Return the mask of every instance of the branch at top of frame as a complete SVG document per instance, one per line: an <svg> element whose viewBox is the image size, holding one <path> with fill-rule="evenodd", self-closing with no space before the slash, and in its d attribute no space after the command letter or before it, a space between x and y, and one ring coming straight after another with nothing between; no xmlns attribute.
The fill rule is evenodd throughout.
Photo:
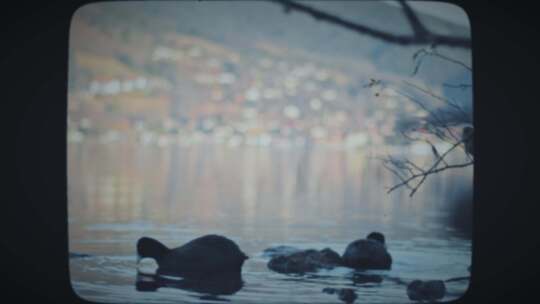
<svg viewBox="0 0 540 304"><path fill-rule="evenodd" d="M334 24L365 35L391 43L402 45L421 45L444 46L455 47L471 49L471 38L446 35L433 34L426 30L419 21L416 15L408 5L402 5L408 20L415 34L411 35L397 35L392 33L374 29L368 26L353 22L297 2L288 0L268 0L283 5L286 12L294 10L308 14L319 21L323 21Z"/></svg>

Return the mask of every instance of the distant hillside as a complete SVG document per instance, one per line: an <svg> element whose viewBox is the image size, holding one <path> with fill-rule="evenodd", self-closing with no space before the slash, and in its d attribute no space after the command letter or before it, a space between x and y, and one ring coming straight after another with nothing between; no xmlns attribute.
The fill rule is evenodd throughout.
<svg viewBox="0 0 540 304"><path fill-rule="evenodd" d="M208 2L187 1L183 2L142 2L135 6L128 3L102 3L85 7L82 17L98 28L118 27L117 32L110 34L123 37L124 45L111 44L111 51L120 52L131 45L134 39L139 48L162 42L165 33L175 33L200 37L241 50L250 49L254 43L263 41L295 49L301 49L327 57L341 57L360 62L367 61L375 65L382 71L409 74L412 69L411 55L420 47L407 47L395 46L322 22L317 22L309 16L296 12L284 14L280 5L262 1L224 1ZM400 33L408 33L410 29L400 8L375 1L364 1L361 11L353 2L321 1L310 1L311 5L375 28ZM423 22L431 29L440 33L460 35L469 35L469 29L437 18L419 14ZM470 63L470 53L462 50L442 50L450 53L455 58ZM427 79L437 78L440 67L425 66L425 73L430 74ZM106 37L85 47L90 48L102 45L110 45ZM141 57L133 54L135 62Z"/></svg>
<svg viewBox="0 0 540 304"><path fill-rule="evenodd" d="M244 107L253 107L273 117L291 102L305 115L316 113L310 107L320 108L320 99L328 99L324 105L338 116L355 113L356 120L376 112L379 121L384 120L384 111L405 111L416 113L414 109L378 102L366 85L371 78L399 80L409 78L413 67L412 56L420 47L402 47L389 44L322 22L300 13L284 14L279 4L263 2L187 2L105 2L86 5L77 11L72 21L70 40L69 84L70 88L69 114L75 121L87 116L104 128L133 127L140 119L158 124L169 115L178 118L195 120L210 115L240 117ZM380 29L404 33L409 30L399 7L368 1L361 11L351 9L351 3L308 2L322 9ZM444 93L454 94L457 90L447 91L440 84L445 81L470 82L470 73L455 65L428 59L415 79ZM437 32L467 35L467 29L430 16L421 16L424 23ZM441 49L445 54L470 63L470 52L463 50ZM460 102L470 104L470 92L461 92ZM310 124L331 118L314 116L308 119ZM274 100L271 104L253 101L259 99ZM391 130L392 121L385 129Z"/></svg>

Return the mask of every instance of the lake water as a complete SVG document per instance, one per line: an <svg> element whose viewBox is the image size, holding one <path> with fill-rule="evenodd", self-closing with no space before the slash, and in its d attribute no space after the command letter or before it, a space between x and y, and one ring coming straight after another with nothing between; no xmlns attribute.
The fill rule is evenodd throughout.
<svg viewBox="0 0 540 304"><path fill-rule="evenodd" d="M322 293L323 288L353 288L358 296L357 303L407 303L406 286L398 281L409 282L415 279L446 279L469 276L468 267L471 262L471 240L449 224L454 199L464 187L472 185L472 168L465 168L430 177L412 199L404 189L387 194L385 190L399 181L379 161L360 151L320 147L310 149L290 147L230 147L208 143L190 145L146 146L128 142L101 144L90 140L68 145L68 180L69 252L89 254L86 258L70 259L70 273L74 292L86 300L111 303L220 303L224 301L235 303L341 303L336 295ZM163 286L154 292L136 290L137 277L135 243L142 236L154 237L170 247L177 247L195 238L210 233L221 234L235 241L249 257L242 270L243 285L233 294L211 295L188 289ZM362 284L353 282L351 269L337 268L303 276L287 275L273 272L266 267L268 260L260 254L268 247L282 245L319 249L329 247L341 254L350 241L365 237L370 231L379 231L385 234L389 251L394 261L390 271L367 271L384 276L382 282ZM447 292L444 301L459 298L468 288L468 280L446 282Z"/></svg>

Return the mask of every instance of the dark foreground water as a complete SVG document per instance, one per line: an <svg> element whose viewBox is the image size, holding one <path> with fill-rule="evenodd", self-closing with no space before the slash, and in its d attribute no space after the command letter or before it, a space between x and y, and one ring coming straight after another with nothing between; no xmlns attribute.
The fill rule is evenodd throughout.
<svg viewBox="0 0 540 304"><path fill-rule="evenodd" d="M393 175L385 170L379 161L360 151L347 151L328 148L313 148L229 147L203 143L187 146L174 144L163 147L138 145L134 143L101 143L85 142L68 145L68 178L69 244L70 252L90 254L90 257L70 259L70 268L73 290L82 298L93 301L119 303L220 303L224 301L235 303L339 303L337 296L323 293L323 288L354 288L358 296L357 303L408 303L405 283L417 279L446 279L467 276L471 258L471 241L448 223L454 199L472 180L472 168L467 168L430 178L411 200L403 190L387 194L385 189L397 182ZM164 286L153 292L136 290L135 242L142 236L154 237L170 247L176 247L192 239L208 233L222 234L234 240L250 258L244 265L242 272L243 285L224 295L210 295L206 292ZM338 268L303 276L284 275L270 271L266 266L268 259L260 255L266 247L282 245L319 249L329 247L341 254L349 242L364 237L374 229L386 235L388 248L394 260L391 271L367 271L383 276L381 283L358 283L351 279L352 271L346 268ZM458 299L468 288L468 280L447 282L446 300Z"/></svg>

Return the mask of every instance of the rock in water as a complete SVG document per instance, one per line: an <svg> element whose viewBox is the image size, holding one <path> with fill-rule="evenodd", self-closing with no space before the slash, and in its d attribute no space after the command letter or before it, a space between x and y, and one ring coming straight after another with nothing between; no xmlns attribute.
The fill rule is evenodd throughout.
<svg viewBox="0 0 540 304"><path fill-rule="evenodd" d="M345 288L339 288L339 289L327 287L322 290L323 293L331 294L335 294L337 293L339 299L344 302L346 303L350 303L354 302L357 298L357 294L356 293L353 289Z"/></svg>
<svg viewBox="0 0 540 304"><path fill-rule="evenodd" d="M343 261L339 254L331 249L329 248L324 248L323 250L319 251L320 257L320 261L324 264L328 265L328 267L326 268L330 268L343 265Z"/></svg>
<svg viewBox="0 0 540 304"><path fill-rule="evenodd" d="M343 264L339 254L328 248L319 251L312 249L300 251L285 255L278 255L273 257L268 263L268 268L274 271L282 273L296 273L300 274L308 272L314 272L324 268L329 269Z"/></svg>
<svg viewBox="0 0 540 304"><path fill-rule="evenodd" d="M347 246L342 258L345 266L357 269L391 269L392 259L390 255L387 251L384 242L384 236L380 233L371 233L367 239L362 239L354 241Z"/></svg>
<svg viewBox="0 0 540 304"><path fill-rule="evenodd" d="M155 259L158 265L157 275L165 275L187 277L208 277L214 275L220 275L226 273L240 273L244 261L248 258L233 241L218 235L207 235L191 241L180 247L174 249L170 249L155 239L144 237L140 239L137 244L138 259L147 257Z"/></svg>
<svg viewBox="0 0 540 304"><path fill-rule="evenodd" d="M423 281L419 280L415 280L407 286L407 294L410 300L419 301L431 301L438 300L443 298L446 292L446 288L444 282L440 280Z"/></svg>
<svg viewBox="0 0 540 304"><path fill-rule="evenodd" d="M357 299L357 295L353 289L346 288L342 288L344 289L339 290L338 295L339 299L346 303L352 303Z"/></svg>
<svg viewBox="0 0 540 304"><path fill-rule="evenodd" d="M295 247L283 245L279 245L281 246L272 247L268 248L263 251L262 256L265 257L273 258L279 256L284 256L301 251L303 251L302 250Z"/></svg>

